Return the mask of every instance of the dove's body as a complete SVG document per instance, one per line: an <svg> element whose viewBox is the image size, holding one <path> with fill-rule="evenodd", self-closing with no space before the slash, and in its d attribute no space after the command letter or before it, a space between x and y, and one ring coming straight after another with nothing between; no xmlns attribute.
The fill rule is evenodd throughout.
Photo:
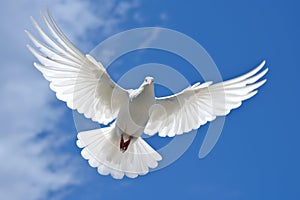
<svg viewBox="0 0 300 200"><path fill-rule="evenodd" d="M116 120L116 125L122 134L124 133L130 136L137 137L141 136L147 123L149 119L149 111L151 107L155 102L154 90L153 79L149 77L145 78L153 81L148 84L142 84L139 89L132 90L133 95L129 95L130 97L127 103L126 103L121 107Z"/></svg>
<svg viewBox="0 0 300 200"><path fill-rule="evenodd" d="M129 97L127 101L122 104L116 118L116 122L111 126L107 128L81 132L78 135L78 139L77 144L80 148L84 148L82 152L83 157L89 160L90 165L93 166L98 167L98 172L103 175L110 174L117 179L121 179L125 175L132 178L137 177L135 176L148 173L149 167L153 168L157 166L157 161L161 160L161 156L140 137L143 134L145 127L149 120L149 111L151 107L155 102L153 78L151 77L146 77L142 85L137 89L129 91ZM94 143L98 143L95 147ZM107 152L104 154L100 152Z"/></svg>
<svg viewBox="0 0 300 200"><path fill-rule="evenodd" d="M59 28L50 14L48 20L42 13L42 17L51 34L50 38L33 19L33 24L45 43L41 42L27 32L27 34L39 51L28 45L29 49L41 64L34 63L35 67L42 72L45 78L50 81L50 88L55 91L58 99L66 102L68 107L77 111L93 121L106 125L115 120L109 127L102 128L78 133L77 145L82 149L82 156L87 159L92 167L97 167L99 173L105 175L110 174L115 178L121 179L125 175L132 178L148 173L150 168L155 168L162 157L140 137L143 132L149 135L157 134L170 137L188 132L193 129L197 129L202 125L213 120L218 116L225 116L233 109L238 108L244 100L249 99L257 93L257 88L264 84L266 80L258 81L267 73L268 69L261 71L265 63L264 61L255 69L239 77L219 83L206 82L201 84L197 83L173 95L155 99L153 78L147 77L141 86L135 90L125 90L111 79L105 68L90 55L83 55L67 38Z"/></svg>

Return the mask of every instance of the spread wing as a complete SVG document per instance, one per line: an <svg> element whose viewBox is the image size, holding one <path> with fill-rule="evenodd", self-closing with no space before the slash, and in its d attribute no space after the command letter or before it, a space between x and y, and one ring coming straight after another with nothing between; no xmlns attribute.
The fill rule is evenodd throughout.
<svg viewBox="0 0 300 200"><path fill-rule="evenodd" d="M77 109L79 113L83 113L85 117L90 118L94 121L101 123L106 124L113 120L117 115L119 109L128 98L128 92L113 82L103 66L90 55L84 55L70 42L59 28L48 10L48 18L41 12L43 20L50 34L48 36L32 17L32 21L34 26L44 42L41 42L28 32L26 30L26 33L38 50L35 49L28 45L29 49L35 57L39 60L41 64L34 63L34 65L50 83L50 88L55 91L58 99L66 102L68 107L72 109Z"/></svg>
<svg viewBox="0 0 300 200"><path fill-rule="evenodd" d="M156 104L150 109L150 118L144 132L147 134L152 135L158 132L159 136L170 136L170 137L190 131L193 129L197 129L206 122L214 120L218 116L226 116L231 110L240 106L244 100L249 99L257 93L257 89L267 81L265 80L258 81L267 73L268 69L261 71L266 62L264 60L257 68L239 77L215 84L211 82L206 82L202 84L198 83L174 95L156 99Z"/></svg>

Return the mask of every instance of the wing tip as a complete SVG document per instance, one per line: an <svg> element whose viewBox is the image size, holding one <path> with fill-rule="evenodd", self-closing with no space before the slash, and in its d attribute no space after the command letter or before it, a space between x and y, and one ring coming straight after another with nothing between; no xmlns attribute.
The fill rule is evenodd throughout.
<svg viewBox="0 0 300 200"><path fill-rule="evenodd" d="M48 15L51 16L51 14L49 6L46 6L46 10Z"/></svg>
<svg viewBox="0 0 300 200"><path fill-rule="evenodd" d="M43 65L40 64L36 62L33 63L33 64L35 68L36 68L40 71L42 72Z"/></svg>
<svg viewBox="0 0 300 200"><path fill-rule="evenodd" d="M37 24L37 23L34 17L32 16L30 16L30 20L31 20L33 24Z"/></svg>
<svg viewBox="0 0 300 200"><path fill-rule="evenodd" d="M31 53L35 56L35 52L36 53L34 49L30 44L26 44L26 46Z"/></svg>
<svg viewBox="0 0 300 200"><path fill-rule="evenodd" d="M262 86L264 84L267 82L267 79L263 79L264 80L260 81Z"/></svg>
<svg viewBox="0 0 300 200"><path fill-rule="evenodd" d="M40 9L39 12L42 17L44 16L44 13L42 9Z"/></svg>
<svg viewBox="0 0 300 200"><path fill-rule="evenodd" d="M262 68L266 65L267 61L265 59L260 63L259 67ZM268 68L268 67L263 70L266 71L266 73L267 73L269 69Z"/></svg>
<svg viewBox="0 0 300 200"><path fill-rule="evenodd" d="M252 71L256 71L256 73L262 69L265 65L266 64L266 60L264 60Z"/></svg>

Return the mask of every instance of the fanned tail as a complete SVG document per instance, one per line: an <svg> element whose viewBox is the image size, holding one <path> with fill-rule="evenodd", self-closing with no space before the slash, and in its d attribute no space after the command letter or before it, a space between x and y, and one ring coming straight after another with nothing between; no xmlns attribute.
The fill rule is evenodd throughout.
<svg viewBox="0 0 300 200"><path fill-rule="evenodd" d="M162 159L159 153L158 153L148 144L140 137L136 138L132 138L131 142L127 149L123 154L120 150L120 136L116 134L116 129L114 124L109 127L86 131L78 133L78 139L76 143L79 148L83 148L81 155L86 159L87 159L91 167L97 168L99 173L103 175L111 174L112 177L116 179L122 179L125 175L130 178L134 178L140 175L144 175L149 172L149 168L153 168L157 167L159 161Z"/></svg>

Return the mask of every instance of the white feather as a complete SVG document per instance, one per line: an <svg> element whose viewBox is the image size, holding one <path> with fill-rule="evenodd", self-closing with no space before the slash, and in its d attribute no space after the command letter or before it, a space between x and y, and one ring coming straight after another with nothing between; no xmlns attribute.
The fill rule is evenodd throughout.
<svg viewBox="0 0 300 200"><path fill-rule="evenodd" d="M122 153L119 148L119 138L115 132L115 123L112 126L105 128L81 132L77 134L78 139L76 143L79 147L84 149L81 152L82 156L87 159L89 164L93 167L97 167L100 174L106 175L111 174L112 177L118 179L122 179L124 175L133 178L137 177L139 175L143 175L149 173L149 168L153 168L157 167L159 161L162 159L160 155L147 144L141 137L135 138L133 140L126 151Z"/></svg>
<svg viewBox="0 0 300 200"><path fill-rule="evenodd" d="M213 120L218 116L223 116L228 114L230 110L239 107L243 101L252 97L257 93L256 89L263 85L267 80L258 81L267 73L268 69L266 69L259 73L265 64L264 60L257 68L243 75L233 79L212 85L212 82L207 82L202 84L198 83L195 84L191 87L189 87L178 93L167 97L157 98L156 101L157 106L152 109L149 121L144 132L147 134L152 135L156 132L162 137L167 136L172 137L198 128L207 122ZM171 116L178 116L171 120ZM163 109L159 108L160 105Z"/></svg>
<svg viewBox="0 0 300 200"><path fill-rule="evenodd" d="M96 62L94 58L90 55L84 56L65 36L59 28L48 10L49 21L41 11L41 13L43 20L51 34L50 36L45 33L36 21L32 18L33 24L39 34L46 44L39 41L27 31L26 32L28 36L39 50L39 52L30 46L27 46L34 56L39 60L41 64L34 63L34 65L38 70L42 72L44 77L50 82L50 88L56 92L57 98L66 102L71 109L76 109L86 117L91 119L100 123L106 124L116 118L118 111L122 105L129 97L128 92L113 82L105 70L101 63ZM111 106L113 101L114 106L113 111ZM114 94L114 98L112 98L112 94Z"/></svg>

